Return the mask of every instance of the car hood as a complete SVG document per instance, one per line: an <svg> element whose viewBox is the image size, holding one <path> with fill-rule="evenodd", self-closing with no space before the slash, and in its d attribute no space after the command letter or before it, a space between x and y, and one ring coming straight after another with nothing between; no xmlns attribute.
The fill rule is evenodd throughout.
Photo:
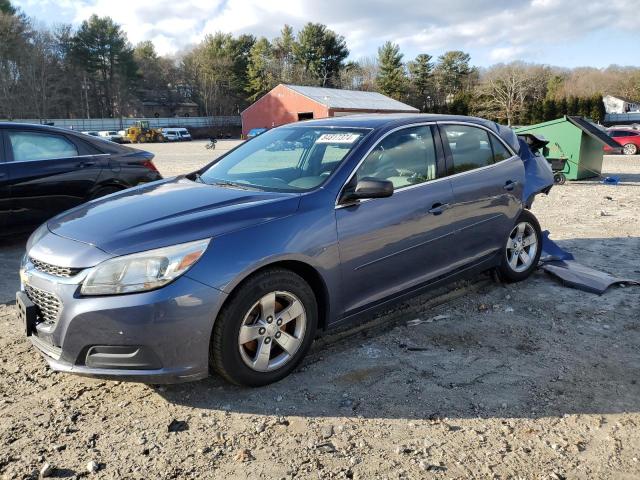
<svg viewBox="0 0 640 480"><path fill-rule="evenodd" d="M219 235L260 223L290 215L298 209L300 194L265 192L213 186L194 182L182 176L126 190L87 203L63 213L48 221L48 228L53 234L97 247L105 252L117 255L132 253Z"/></svg>

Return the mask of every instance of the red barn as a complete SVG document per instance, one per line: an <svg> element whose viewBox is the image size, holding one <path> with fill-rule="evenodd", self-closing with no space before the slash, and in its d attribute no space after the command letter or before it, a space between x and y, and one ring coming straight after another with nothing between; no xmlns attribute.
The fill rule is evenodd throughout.
<svg viewBox="0 0 640 480"><path fill-rule="evenodd" d="M306 86L286 85L280 84L255 102L241 113L242 121L242 132L245 136L252 128L270 128L302 120L339 116L362 113L419 113L417 109L379 93Z"/></svg>

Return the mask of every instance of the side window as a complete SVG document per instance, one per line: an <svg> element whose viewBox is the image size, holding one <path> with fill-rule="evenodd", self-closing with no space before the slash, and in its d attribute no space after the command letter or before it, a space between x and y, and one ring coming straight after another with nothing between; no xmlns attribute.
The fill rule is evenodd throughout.
<svg viewBox="0 0 640 480"><path fill-rule="evenodd" d="M78 156L78 152L76 146L64 137L59 135L41 133L37 132L13 131L8 131L7 134L13 153L13 161L22 161L41 160L63 158Z"/></svg>
<svg viewBox="0 0 640 480"><path fill-rule="evenodd" d="M501 141L500 141L493 135L489 135L489 136L493 150L493 154L494 162L499 162L507 159L513 156L504 145Z"/></svg>
<svg viewBox="0 0 640 480"><path fill-rule="evenodd" d="M368 177L392 181L395 190L408 186L423 183L435 179L437 174L436 159L436 152L431 127L427 126L405 128L395 132L383 139L367 157L357 171L357 180Z"/></svg>
<svg viewBox="0 0 640 480"><path fill-rule="evenodd" d="M453 172L449 172L455 174L494 164L493 153L489 138L489 134L485 130L471 126L461 125L441 125L441 129L448 144L453 158Z"/></svg>

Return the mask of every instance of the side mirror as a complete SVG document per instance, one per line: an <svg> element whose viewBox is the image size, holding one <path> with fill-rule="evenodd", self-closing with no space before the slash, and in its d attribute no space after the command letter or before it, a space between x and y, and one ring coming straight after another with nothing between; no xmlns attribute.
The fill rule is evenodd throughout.
<svg viewBox="0 0 640 480"><path fill-rule="evenodd" d="M358 181L354 188L347 188L343 194L340 203L345 203L363 199L376 198L381 198L390 197L394 191L394 187L392 182L387 180L378 179L370 177L365 177Z"/></svg>

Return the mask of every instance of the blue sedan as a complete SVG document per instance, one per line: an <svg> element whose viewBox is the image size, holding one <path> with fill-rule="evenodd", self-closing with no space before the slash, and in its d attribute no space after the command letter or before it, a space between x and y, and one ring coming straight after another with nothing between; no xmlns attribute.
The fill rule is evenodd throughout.
<svg viewBox="0 0 640 480"><path fill-rule="evenodd" d="M464 276L495 268L505 282L525 280L536 267L541 251L541 232L536 218L528 211L535 194L548 191L554 182L551 170L531 139L519 138L509 129L479 118L430 115L369 115L318 120L274 128L247 142L194 173L154 182L86 203L49 220L31 235L20 271L21 285L17 302L27 336L55 370L87 375L159 383L201 379L213 371L237 385L260 386L282 379L297 366L320 331L370 317L376 308Z"/></svg>

